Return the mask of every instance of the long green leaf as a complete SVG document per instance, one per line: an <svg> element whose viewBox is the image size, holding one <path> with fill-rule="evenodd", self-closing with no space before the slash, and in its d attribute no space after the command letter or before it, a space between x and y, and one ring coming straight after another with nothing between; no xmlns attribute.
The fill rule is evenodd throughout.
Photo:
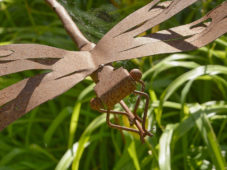
<svg viewBox="0 0 227 170"><path fill-rule="evenodd" d="M140 166L136 151L135 141L133 139L128 147L128 152L130 156L133 161L134 165L136 169L136 170L140 170L141 169Z"/></svg>
<svg viewBox="0 0 227 170"><path fill-rule="evenodd" d="M159 164L160 170L171 170L171 145L172 137L174 130L176 126L177 125L171 125L169 124L166 128L161 137L159 143L160 150L159 153Z"/></svg>

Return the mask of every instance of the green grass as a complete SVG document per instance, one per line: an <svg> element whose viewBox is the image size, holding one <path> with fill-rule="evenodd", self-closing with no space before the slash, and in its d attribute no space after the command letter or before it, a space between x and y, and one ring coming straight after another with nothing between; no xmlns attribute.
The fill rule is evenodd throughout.
<svg viewBox="0 0 227 170"><path fill-rule="evenodd" d="M97 170L106 170L110 169L119 170L149 170L166 170L170 169L177 170L217 169L222 170L226 169L227 153L227 43L227 36L225 35L209 45L193 52L167 55L161 55L113 63L117 67L123 66L128 69L138 68L143 71L143 79L146 85L146 92L150 95L151 101L149 110L148 127L153 130L154 137L147 139L145 144L141 144L138 137L127 132L122 133L116 130L108 128L105 122L105 115L90 109L89 100L95 96L93 90L94 84L89 77L64 94L38 107L9 126L0 133L0 170L62 170L66 169ZM66 33L53 11L45 4L44 0L2 0L0 4L0 45L15 43L39 43L70 50L77 50L73 42ZM147 4L150 0L116 0L118 6L113 6L109 0L61 0L89 40L96 42L109 30L123 18L143 5ZM208 0L197 3L161 25L159 29L163 29L187 23L198 18L225 0ZM35 72L27 71L22 73L0 77L0 89L5 87L26 77L32 76ZM126 102L132 109L135 99L128 98ZM138 110L141 114L143 109L143 103ZM117 104L116 109L121 109Z"/></svg>

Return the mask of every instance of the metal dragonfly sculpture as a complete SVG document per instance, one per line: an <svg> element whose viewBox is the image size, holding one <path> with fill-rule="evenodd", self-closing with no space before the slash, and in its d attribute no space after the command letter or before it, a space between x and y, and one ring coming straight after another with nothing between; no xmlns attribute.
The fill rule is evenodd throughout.
<svg viewBox="0 0 227 170"><path fill-rule="evenodd" d="M144 92L144 85L141 79L141 71L134 69L129 73L126 69L120 68L116 70L110 65L113 61L125 60L147 56L166 53L173 53L192 50L199 48L208 44L227 32L227 1L225 1L202 18L192 23L164 30L149 35L139 36L145 31L159 24L172 17L187 7L200 0L169 0L165 1L155 0L133 13L124 19L109 31L96 45L85 38L62 5L55 0L45 0L54 10L61 20L66 30L81 51L69 51L48 46L35 44L13 44L0 46L0 76L6 75L27 70L52 70L50 72L25 79L4 89L0 90L0 131L8 125L39 105L60 95L65 92L90 75L97 84L95 90L97 97L91 101L92 108L107 113L107 122L110 127L134 132L139 134L143 142L146 135L153 136L145 127L149 99L148 95ZM137 128L129 128L114 124L110 121L109 114L121 114L127 116L131 125L135 125ZM129 109L122 99L132 93L139 95L133 112ZM140 118L136 113L141 97L145 97L146 100L143 118ZM125 112L119 112L112 110L117 103L120 103ZM136 91L136 83L143 85L141 91Z"/></svg>

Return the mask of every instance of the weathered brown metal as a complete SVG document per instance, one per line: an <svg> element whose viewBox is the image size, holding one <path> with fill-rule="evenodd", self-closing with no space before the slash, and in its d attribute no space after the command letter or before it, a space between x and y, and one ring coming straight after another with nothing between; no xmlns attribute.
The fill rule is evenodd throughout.
<svg viewBox="0 0 227 170"><path fill-rule="evenodd" d="M55 0L45 0L55 11L61 20L66 30L80 49L80 52L69 51L48 46L31 44L17 44L0 46L0 76L6 75L27 70L39 69L50 70L51 72L33 77L23 80L0 91L0 128L1 130L14 121L35 107L61 94L71 88L87 76L92 75L94 81L98 81L97 79L100 65L105 65L116 61L158 54L179 52L197 49L211 42L227 32L227 0L202 18L192 23L157 32L153 34L140 37L139 34L163 22L199 0L177 0L161 2L159 0L155 0L128 16L107 33L96 45L85 38L70 17L65 9ZM107 96L115 96L105 87L105 91L108 95L102 91L98 91L99 99L98 103L108 105L113 107L114 103L121 100L126 93L113 102L109 100ZM120 80L120 83L114 82L118 90L122 85ZM138 101L133 113L135 115L140 99L138 96ZM110 75L101 73L108 79ZM141 131L145 131L143 126ZM144 124L144 118L141 123ZM111 112L109 110L107 115Z"/></svg>
<svg viewBox="0 0 227 170"><path fill-rule="evenodd" d="M124 130L134 132L139 134L142 142L144 142L144 139L147 135L152 136L152 134L146 130L145 126L146 122L148 108L149 100L149 96L144 92L144 85L141 80L142 74L138 69L134 69L129 73L126 69L120 68L115 70L111 65L101 67L96 73L97 77L93 79L95 79L96 85L94 89L97 97L91 100L91 107L94 109L99 111L103 113L107 113L107 123L110 127L115 128L120 130ZM110 114L120 115L124 115L128 117L129 122L131 126L136 125L137 129L130 128L114 124L110 122L109 118ZM138 94L139 96L135 106L133 113L124 102L123 99L133 93ZM146 103L142 120L136 113L139 103L140 105L141 96L144 96L146 99ZM122 107L125 112L118 112L112 110L118 102ZM141 92L136 91L136 82L142 84Z"/></svg>
<svg viewBox="0 0 227 170"><path fill-rule="evenodd" d="M98 82L94 89L97 97L101 100L105 107L109 109L113 109L115 105L125 98L127 96L133 92L136 88L136 84L134 80L132 78L127 70L122 68L122 67L114 71L112 66L104 66L102 70L98 73Z"/></svg>
<svg viewBox="0 0 227 170"><path fill-rule="evenodd" d="M72 19L68 14L64 7L55 0L45 0L53 9L59 17L65 28L65 29L71 37L73 41L77 44L78 48L82 51L88 51L92 50L95 46L95 44L89 41L81 32L76 25Z"/></svg>
<svg viewBox="0 0 227 170"><path fill-rule="evenodd" d="M170 18L172 15L177 13L185 7L190 5L196 0L180 0L168 1L157 4L158 0L150 2L151 3L128 16L128 17L119 23L102 38L91 52L93 56L98 56L98 63L104 64L116 61L129 59L152 55L167 53L173 53L192 50L199 48L208 44L227 32L227 1L224 2L201 19L186 25L176 27L166 30L160 31L151 35L139 36L140 33L142 33L148 29L153 27Z"/></svg>

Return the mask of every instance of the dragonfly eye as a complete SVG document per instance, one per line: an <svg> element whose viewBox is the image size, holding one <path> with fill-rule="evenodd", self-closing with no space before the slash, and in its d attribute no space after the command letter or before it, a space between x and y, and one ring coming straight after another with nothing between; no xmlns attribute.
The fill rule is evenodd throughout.
<svg viewBox="0 0 227 170"><path fill-rule="evenodd" d="M138 69L134 69L130 71L130 74L135 81L140 81L140 80L142 77L142 72Z"/></svg>

